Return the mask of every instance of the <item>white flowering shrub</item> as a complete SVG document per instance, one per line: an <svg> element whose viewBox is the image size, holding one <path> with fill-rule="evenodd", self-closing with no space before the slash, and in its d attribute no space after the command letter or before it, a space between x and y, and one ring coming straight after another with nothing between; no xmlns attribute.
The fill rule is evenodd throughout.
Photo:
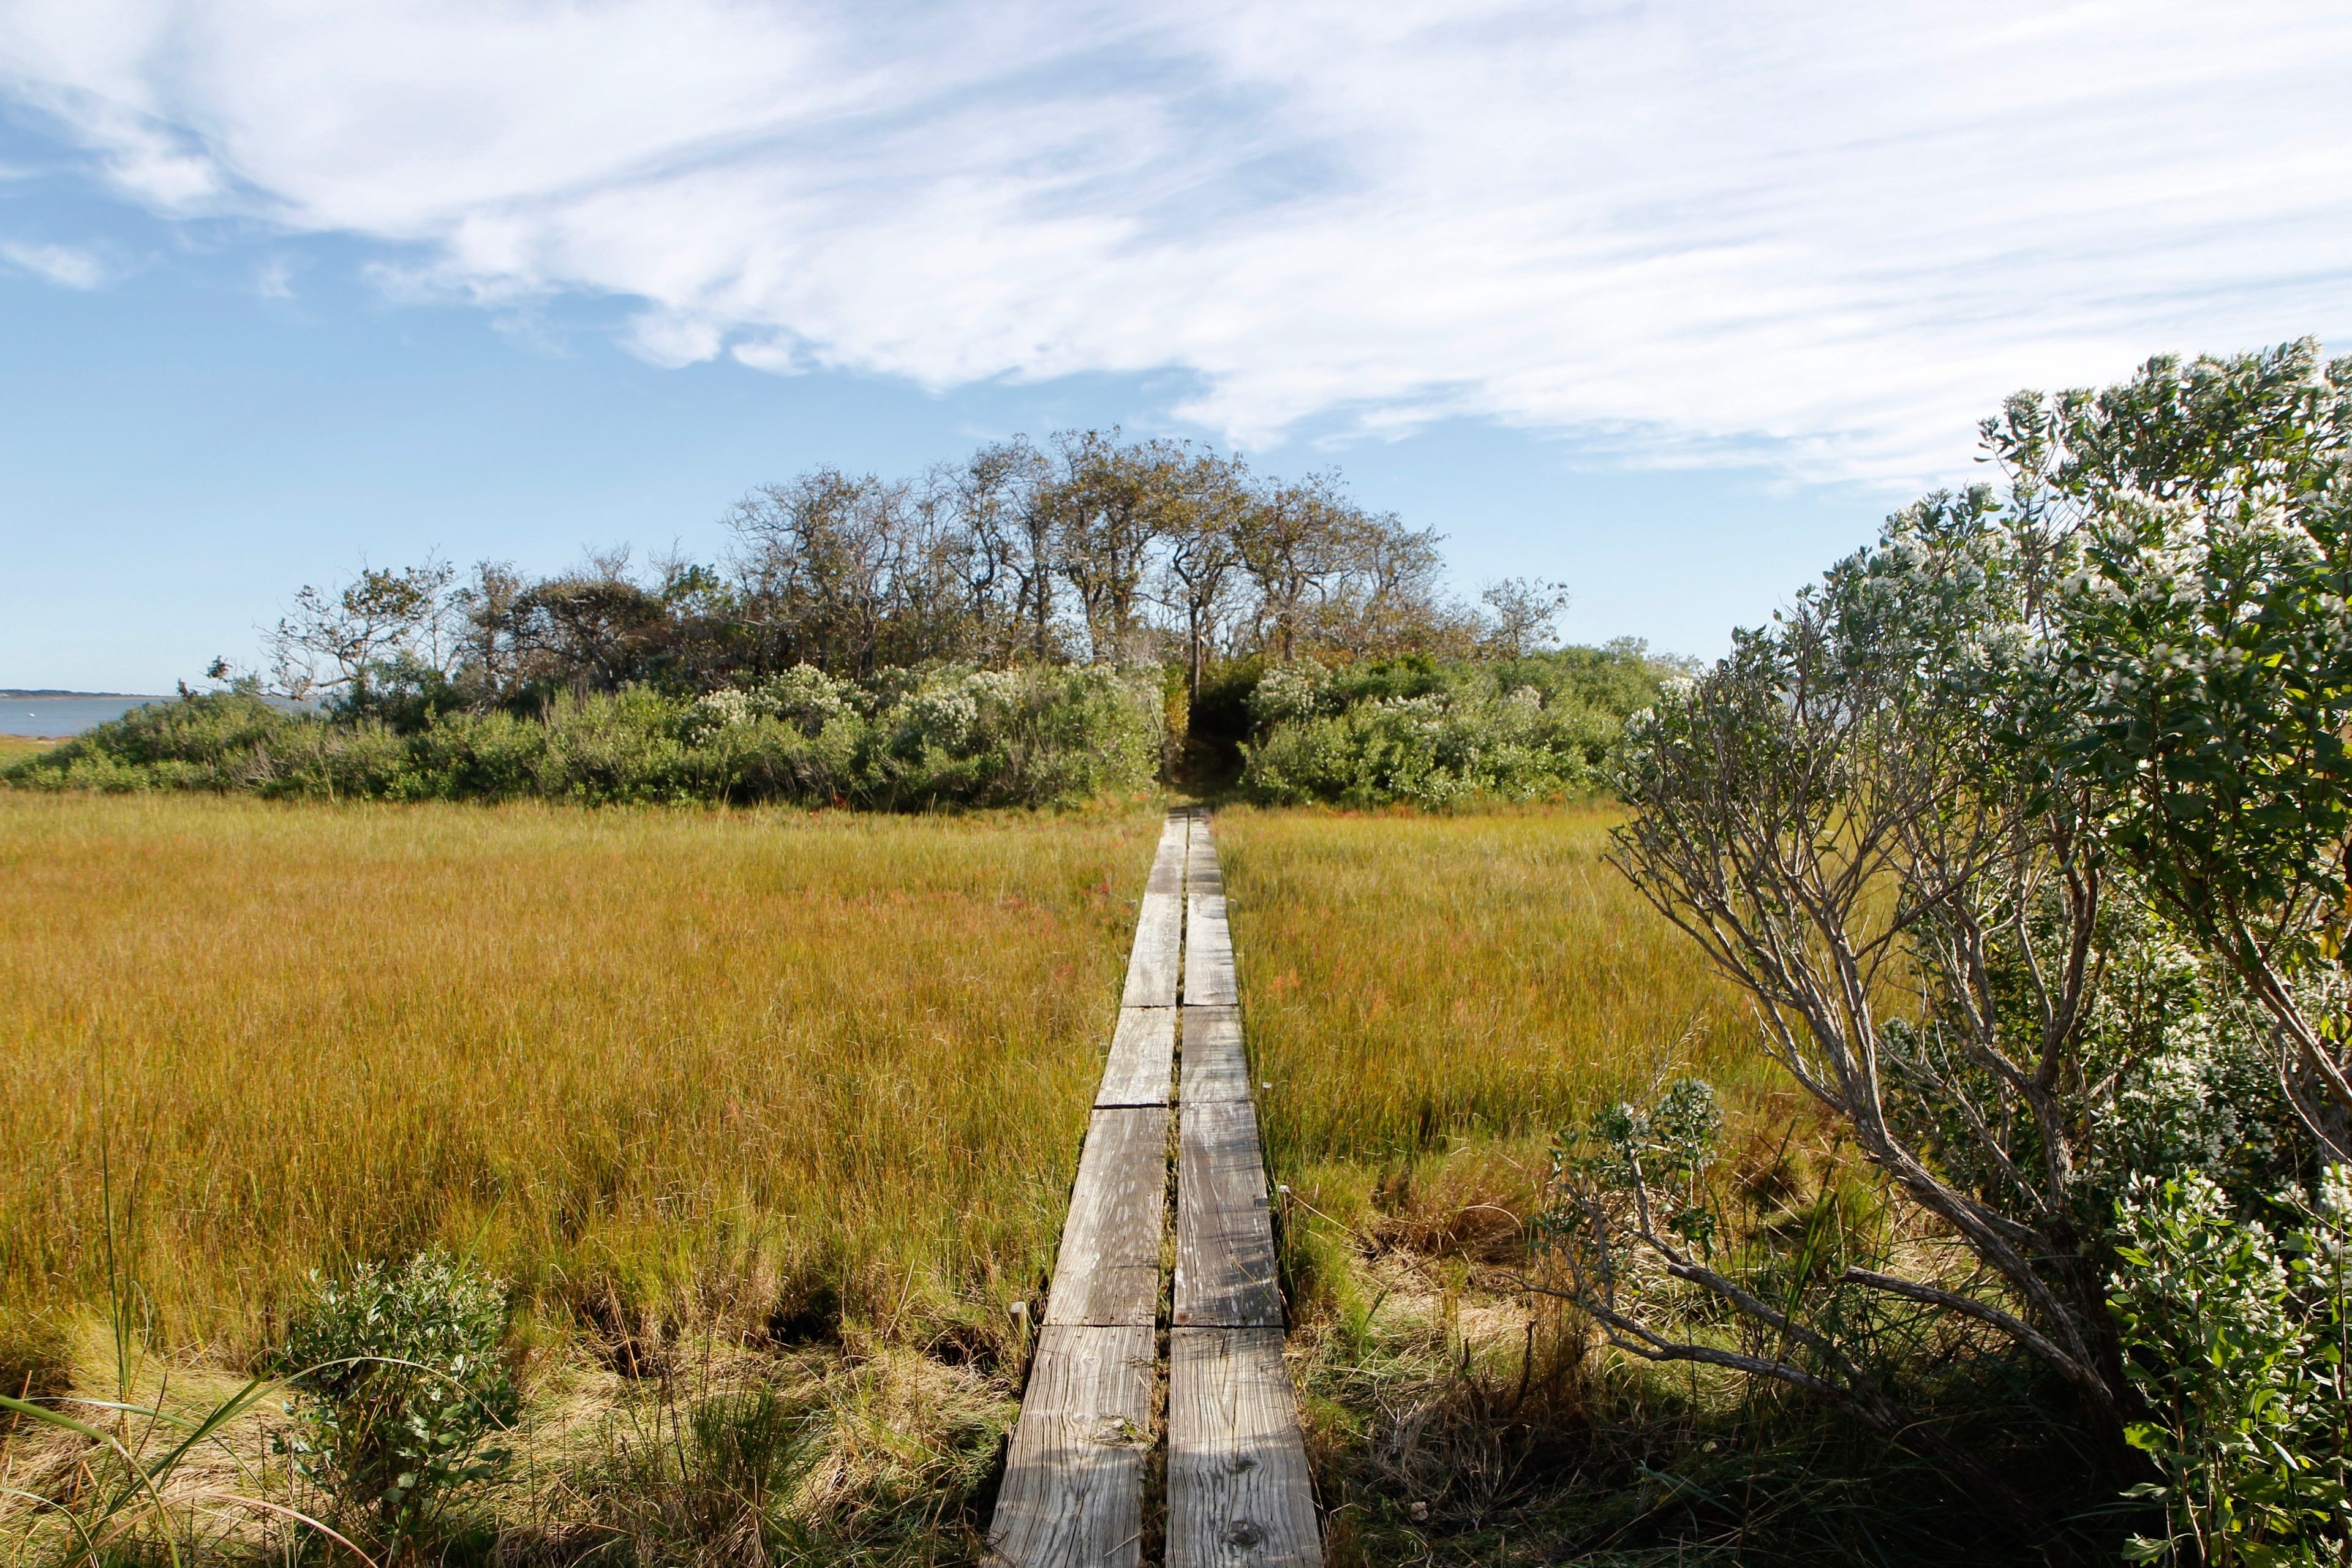
<svg viewBox="0 0 2352 1568"><path fill-rule="evenodd" d="M1325 683L1319 667L1304 663L1280 665L1265 672L1249 696L1246 708L1255 722L1266 726L1307 719L1316 712L1318 697Z"/></svg>
<svg viewBox="0 0 2352 1568"><path fill-rule="evenodd" d="M2127 1553L2133 1561L2210 1568L2319 1568L2352 1560L2352 1456L2347 1456L2347 1369L2352 1369L2352 1313L2347 1313L2347 1219L2345 1167L2326 1171L2316 1205L2291 1200L2280 1232L2242 1215L2220 1185L2205 1176L2132 1178L2117 1213L2121 1241L2110 1300L2122 1330L2127 1374L2144 1399L2147 1415L2126 1426L2126 1439L2152 1458L2163 1479L2134 1489L2136 1495L2163 1504L2168 1532L2134 1538Z"/></svg>
<svg viewBox="0 0 2352 1568"><path fill-rule="evenodd" d="M772 678L757 691L762 712L814 736L828 724L853 714L852 687L803 662Z"/></svg>
<svg viewBox="0 0 2352 1568"><path fill-rule="evenodd" d="M751 691L731 687L716 689L694 700L679 721L681 736L689 745L706 741L717 731L751 723L763 715L761 704Z"/></svg>
<svg viewBox="0 0 2352 1568"><path fill-rule="evenodd" d="M682 793L741 800L784 799L891 807L955 805L1039 805L1150 787L1156 777L1165 721L1157 669L1119 671L1102 667L879 671L858 684L842 681L803 664L754 686L713 691L687 705L677 723L684 751L677 768Z"/></svg>
<svg viewBox="0 0 2352 1568"><path fill-rule="evenodd" d="M1634 810L1619 848L1637 884L1755 1002L1763 1045L1974 1272L1929 1273L1916 1254L1844 1272L1845 1293L1718 1292L1783 1347L1748 1370L1834 1394L1901 1442L1859 1302L1916 1302L1995 1331L2071 1387L2087 1426L2147 1448L2165 1479L2140 1498L2162 1505L2172 1532L2137 1548L2145 1560L2255 1564L2346 1562L2343 1236L2327 1201L2282 1219L2275 1194L2352 1149L2347 847L2352 824L2352 361L2324 367L2308 343L2226 361L2155 362L2124 387L2014 400L1985 434L2007 486L1927 497L1687 689L1662 689L1619 749L1614 780ZM1708 1359L1713 1346L1642 1338L1630 1312L1611 1326L1637 1354ZM2005 1483L1948 1453L1937 1463L1989 1498ZM1709 1285L1703 1270L1668 1261L1675 1280Z"/></svg>
<svg viewBox="0 0 2352 1568"><path fill-rule="evenodd" d="M2045 398L2021 395L1986 430L1992 453L2016 478L2019 512L2047 520L2073 558L2058 576L2057 626L2044 651L2057 678L2052 701L2074 730L2051 751L2054 764L2098 790L2110 837L2174 920L2241 973L2285 1040L2288 1079L2311 1133L2337 1160L2352 1160L2352 1054L2334 1019L2349 995L2347 846L2352 828L2352 359L2325 363L2308 341L2229 359L2153 360L2126 384Z"/></svg>
<svg viewBox="0 0 2352 1568"><path fill-rule="evenodd" d="M895 710L905 739L912 746L960 752L972 737L980 717L979 704L974 696L959 683L927 685Z"/></svg>
<svg viewBox="0 0 2352 1568"><path fill-rule="evenodd" d="M1157 668L1127 671L1094 667L933 671L877 706L861 761L864 791L905 805L968 804L1042 804L1149 788L1157 776L1165 721Z"/></svg>
<svg viewBox="0 0 2352 1568"><path fill-rule="evenodd" d="M689 705L680 721L680 736L690 744L707 742L717 732L768 721L783 723L810 737L820 733L827 724L856 713L850 699L855 689L804 663L751 687L726 687L705 694Z"/></svg>

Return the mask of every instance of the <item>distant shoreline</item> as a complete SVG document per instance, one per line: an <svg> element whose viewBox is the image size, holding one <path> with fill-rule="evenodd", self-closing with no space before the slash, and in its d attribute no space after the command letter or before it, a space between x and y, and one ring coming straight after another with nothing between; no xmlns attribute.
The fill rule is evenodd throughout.
<svg viewBox="0 0 2352 1568"><path fill-rule="evenodd" d="M121 699L144 698L152 700L169 700L167 694L70 690L46 689L18 689L0 688L0 700Z"/></svg>

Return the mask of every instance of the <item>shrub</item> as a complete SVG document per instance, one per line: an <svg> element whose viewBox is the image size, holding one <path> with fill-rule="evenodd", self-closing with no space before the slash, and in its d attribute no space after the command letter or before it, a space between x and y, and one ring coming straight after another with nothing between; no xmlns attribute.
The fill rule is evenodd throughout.
<svg viewBox="0 0 2352 1568"><path fill-rule="evenodd" d="M307 798L501 800L534 796L590 804L773 800L898 809L949 805L1045 805L1150 786L1158 771L1166 712L1156 674L1102 668L888 670L853 685L803 665L753 687L723 689L688 702L639 685L614 693L556 697L534 716L432 709L407 729L358 712L288 713L248 689L195 695L141 710L0 773L17 787L124 790L183 788Z"/></svg>
<svg viewBox="0 0 2352 1568"><path fill-rule="evenodd" d="M2127 1426L2127 1440L2152 1457L2165 1479L2136 1492L2165 1503L2172 1533L2167 1540L2135 1539L2130 1554L2136 1561L2202 1563L2211 1568L2343 1563L2352 1552L2352 1470L2345 1452L2347 1335L2347 1199L2344 1168L2336 1166L2323 1184L2323 1205L2301 1211L2283 1238L2257 1221L2239 1219L2221 1185L2200 1174L2171 1181L2135 1179L2119 1208L2122 1265L2114 1277L2112 1302L2123 1331L2127 1373L2147 1405L2148 1417Z"/></svg>
<svg viewBox="0 0 2352 1568"><path fill-rule="evenodd" d="M300 1396L288 1408L300 1419L284 1442L297 1469L397 1557L433 1530L460 1486L495 1476L509 1456L504 1448L485 1444L510 1423L519 1407L517 1394L499 1354L509 1314L502 1288L475 1268L436 1250L418 1255L396 1270L364 1262L341 1281L313 1278L313 1291L292 1316L282 1357Z"/></svg>
<svg viewBox="0 0 2352 1568"><path fill-rule="evenodd" d="M647 1403L627 1405L604 1427L601 1473L592 1489L609 1528L630 1545L636 1562L766 1562L803 1560L808 1534L782 1508L788 1495L821 1457L823 1412L803 1406L773 1388L756 1384L707 1390L690 1397L666 1380Z"/></svg>
<svg viewBox="0 0 2352 1568"><path fill-rule="evenodd" d="M1559 795L1593 786L1632 713L1650 704L1661 677L1675 667L1651 658L1640 644L1624 642L1605 649L1574 648L1508 660L1447 664L1422 657L1374 661L1332 669L1301 662L1264 670L1245 700L1258 739L1243 746L1244 793L1279 805L1322 799L1363 806L1404 800L1433 807L1473 798L1520 800Z"/></svg>

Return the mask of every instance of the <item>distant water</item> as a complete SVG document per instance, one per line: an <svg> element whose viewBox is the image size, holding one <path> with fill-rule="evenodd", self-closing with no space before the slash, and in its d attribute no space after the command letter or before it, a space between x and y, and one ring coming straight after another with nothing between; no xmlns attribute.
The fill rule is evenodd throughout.
<svg viewBox="0 0 2352 1568"><path fill-rule="evenodd" d="M66 737L77 735L145 704L173 700L161 696L127 695L97 697L40 698L0 697L0 734L39 737Z"/></svg>

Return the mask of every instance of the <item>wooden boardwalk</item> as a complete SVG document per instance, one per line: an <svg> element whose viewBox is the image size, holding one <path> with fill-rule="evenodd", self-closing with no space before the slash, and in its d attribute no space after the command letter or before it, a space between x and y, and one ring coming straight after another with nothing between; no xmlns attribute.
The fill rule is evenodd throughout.
<svg viewBox="0 0 2352 1568"><path fill-rule="evenodd" d="M1322 1553L1296 1405L1283 1361L1284 1321L1223 883L1205 816L1178 811L1168 816L1142 902L1120 1012L1083 1152L1047 1304L992 1529L992 1563L1025 1568L1134 1568L1141 1563L1148 1475L1160 1380L1160 1262L1166 1230L1171 1112L1178 1123L1176 1259L1166 1347L1166 1568L1319 1568Z"/></svg>

